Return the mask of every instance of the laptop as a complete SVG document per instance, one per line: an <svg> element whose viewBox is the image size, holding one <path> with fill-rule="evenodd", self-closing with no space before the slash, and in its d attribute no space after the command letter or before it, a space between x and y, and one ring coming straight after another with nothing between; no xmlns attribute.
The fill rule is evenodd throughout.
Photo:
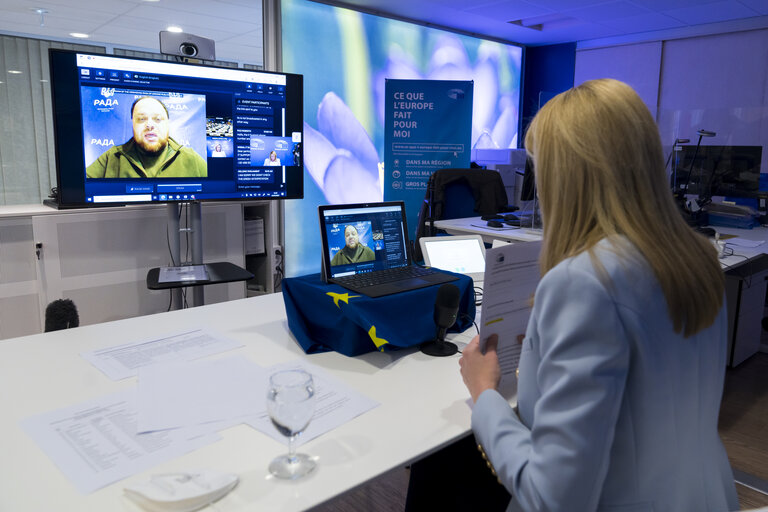
<svg viewBox="0 0 768 512"><path fill-rule="evenodd" d="M419 242L424 258L425 265L449 271L466 275L472 278L475 284L483 283L485 267L485 245L481 235L463 235L456 236L420 237Z"/></svg>
<svg viewBox="0 0 768 512"><path fill-rule="evenodd" d="M335 205L323 205L318 208L322 242L322 267L323 279L369 297L378 297L452 281L458 278L438 269L421 267L413 264L406 222L405 206L402 201L376 203Z"/></svg>

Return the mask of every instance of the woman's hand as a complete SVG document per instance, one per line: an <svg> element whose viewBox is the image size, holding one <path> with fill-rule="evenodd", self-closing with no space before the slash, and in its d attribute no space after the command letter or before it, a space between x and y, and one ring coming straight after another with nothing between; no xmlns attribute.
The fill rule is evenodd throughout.
<svg viewBox="0 0 768 512"><path fill-rule="evenodd" d="M475 336L465 348L459 361L463 380L471 395L473 402L476 402L481 393L488 389L496 389L500 380L500 370L497 353L498 336L494 334L487 339L485 355L479 349L479 336Z"/></svg>

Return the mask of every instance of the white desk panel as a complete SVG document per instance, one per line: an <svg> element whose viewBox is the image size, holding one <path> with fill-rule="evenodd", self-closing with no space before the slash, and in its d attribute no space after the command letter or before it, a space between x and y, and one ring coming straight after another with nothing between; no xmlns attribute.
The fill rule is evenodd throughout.
<svg viewBox="0 0 768 512"><path fill-rule="evenodd" d="M479 234L483 237L484 242L488 243L492 243L494 239L510 241L534 241L541 240L541 229L536 229L518 228L505 225L503 228L495 228L485 227L487 222L478 217L469 217L467 218L451 219L435 221L435 227L444 230L448 233L454 235Z"/></svg>
<svg viewBox="0 0 768 512"><path fill-rule="evenodd" d="M470 430L469 396L459 374L458 356L432 358L414 350L391 353L370 353L352 359L333 352L307 356L289 334L281 293L194 308L0 341L0 434L4 451L0 472L0 511L139 511L138 507L123 497L123 485L145 481L153 474L207 468L239 474L241 484L214 506L217 512L252 511L294 511L308 509L394 468L401 467L459 438ZM137 385L135 377L114 383L80 357L79 353L197 326L207 326L246 344L237 351L264 367L301 358L319 366L382 405L302 446L302 451L318 457L318 468L310 477L294 482L279 481L268 475L267 466L272 458L286 451L286 446L243 424L223 431L219 441L87 495L81 495L20 426L22 419Z"/></svg>

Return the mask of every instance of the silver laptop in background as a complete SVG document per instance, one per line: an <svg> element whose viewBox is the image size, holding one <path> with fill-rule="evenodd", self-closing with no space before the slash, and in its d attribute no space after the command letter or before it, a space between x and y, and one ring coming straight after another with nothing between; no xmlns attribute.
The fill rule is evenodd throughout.
<svg viewBox="0 0 768 512"><path fill-rule="evenodd" d="M423 237L419 239L425 265L436 268L466 275L472 278L475 283L480 283L484 280L485 260L485 246L481 235L467 235L463 236L451 236Z"/></svg>

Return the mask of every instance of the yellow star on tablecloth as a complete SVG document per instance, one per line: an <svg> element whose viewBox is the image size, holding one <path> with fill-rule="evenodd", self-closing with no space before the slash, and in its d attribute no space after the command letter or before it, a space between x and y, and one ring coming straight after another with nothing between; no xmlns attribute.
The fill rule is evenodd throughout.
<svg viewBox="0 0 768 512"><path fill-rule="evenodd" d="M381 338L376 337L376 327L372 325L368 332L369 335L372 340L379 351L383 351L383 345L388 344L388 340Z"/></svg>
<svg viewBox="0 0 768 512"><path fill-rule="evenodd" d="M332 297L335 305L340 308L339 304L339 300L340 300L348 304L349 299L352 298L361 297L358 295L354 295L350 296L348 292L343 294L331 292L326 292L327 295Z"/></svg>

